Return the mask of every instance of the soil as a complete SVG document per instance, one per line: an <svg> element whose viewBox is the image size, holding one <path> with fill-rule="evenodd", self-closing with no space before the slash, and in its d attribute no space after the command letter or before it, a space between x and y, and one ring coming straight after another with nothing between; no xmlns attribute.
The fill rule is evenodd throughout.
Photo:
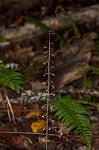
<svg viewBox="0 0 99 150"><path fill-rule="evenodd" d="M99 150L99 80L99 73L92 72L92 66L98 68L99 64L99 28L98 7L99 3L98 0L61 0L42 1L38 0L31 0L27 2L27 0L20 1L18 0L1 0L0 3L0 59L4 62L6 67L11 69L16 68L27 78L23 86L23 90L19 93L8 88L7 89L7 94L14 113L14 119L8 107L5 96L4 89L0 86L0 150L46 150L46 129L45 125L46 115L46 101L43 101L43 97L46 97L46 84L42 85L42 82L46 82L48 77L44 76L47 72L46 60L44 52L49 48L49 38L51 41L51 51L55 58L52 57L53 65L53 71L55 75L52 79L54 83L53 90L50 89L53 94L56 94L60 92L61 96L71 96L73 99L80 100L82 105L88 108L88 112L90 117L92 127L91 128L93 136L92 150ZM82 141L73 131L69 132L65 125L62 125L49 107L48 132L49 133L47 141L48 145L48 150L87 150L87 146ZM72 25L66 21L64 21L64 13L74 15L75 21ZM80 75L79 72L81 68L86 66L91 68L89 71L84 74ZM31 127L35 121L36 125L40 123L39 127L35 129ZM90 11L97 7L97 12L96 9L94 14ZM78 15L88 11L90 12L83 15ZM86 84L83 80L88 79ZM43 23L45 22L45 27Z"/></svg>

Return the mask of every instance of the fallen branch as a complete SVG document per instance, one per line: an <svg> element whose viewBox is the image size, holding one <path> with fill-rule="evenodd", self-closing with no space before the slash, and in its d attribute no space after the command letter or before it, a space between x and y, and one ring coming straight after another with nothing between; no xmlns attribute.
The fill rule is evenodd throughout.
<svg viewBox="0 0 99 150"><path fill-rule="evenodd" d="M1 36L2 36L7 39L11 41L18 41L29 38L35 38L35 36L42 35L44 33L41 28L34 25L34 24L27 23L23 26L20 26L12 28L10 28L0 27L0 32ZM95 5L91 6L84 8L81 9L76 11L77 12L68 12L69 16L70 14L71 16L76 22L80 24L85 23L87 25L94 21L97 21L99 17L99 5ZM63 14L59 15L60 14L53 16L45 18L45 19L41 21L43 23L49 27L53 30L58 31L56 30L67 28L69 27L68 21L67 23L66 19L66 15Z"/></svg>
<svg viewBox="0 0 99 150"><path fill-rule="evenodd" d="M61 90L60 91L60 92L65 94L69 92L69 93L74 94L79 94L90 95L94 97L99 97L99 90L94 88L86 88L84 87L79 89L72 86L67 86L66 90L65 88Z"/></svg>
<svg viewBox="0 0 99 150"><path fill-rule="evenodd" d="M78 42L74 44L70 47L65 47L64 51L60 54L64 57L61 57L61 58L57 60L57 56L55 62L55 78L54 80L55 90L59 90L60 89L65 85L80 78L81 77L86 73L84 70L84 69L89 67L89 62L91 58L92 49L93 51L95 47L95 44L93 40L96 38L96 34L93 32L94 33L87 34L82 37ZM69 50L72 53L67 55L64 53Z"/></svg>
<svg viewBox="0 0 99 150"><path fill-rule="evenodd" d="M93 32L85 35L72 45L66 46L56 51L55 51L54 55L55 55L53 66L54 67L53 72L56 75L52 79L54 83L54 90L51 91L55 92L58 91L60 89L65 85L82 77L86 73L85 68L90 67L89 64L89 62L91 58L92 50L94 50L95 46L95 44L94 40L97 36L97 34ZM46 68L45 65L42 68L42 64L47 62L47 58L45 58L43 53L36 56L33 59L34 64L38 63L41 70L39 74L39 76L37 72L37 78L41 80ZM42 80L46 80L46 76L45 78Z"/></svg>

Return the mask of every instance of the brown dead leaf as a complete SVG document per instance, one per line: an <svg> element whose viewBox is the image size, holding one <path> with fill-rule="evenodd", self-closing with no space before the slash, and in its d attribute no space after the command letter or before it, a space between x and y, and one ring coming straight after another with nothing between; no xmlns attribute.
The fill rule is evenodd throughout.
<svg viewBox="0 0 99 150"><path fill-rule="evenodd" d="M46 141L49 142L51 141L48 139L45 138L47 137L39 137L38 139L40 143L46 143Z"/></svg>
<svg viewBox="0 0 99 150"><path fill-rule="evenodd" d="M31 146L30 142L25 136L21 135L6 134L3 133L1 134L0 135L0 136L4 138L6 143L8 143L6 144L10 146L8 147L12 150L12 149L23 150L32 150L32 144Z"/></svg>
<svg viewBox="0 0 99 150"><path fill-rule="evenodd" d="M28 112L28 113L25 117L26 119L30 119L33 118L38 117L42 114L41 110L34 110L36 111L32 111Z"/></svg>
<svg viewBox="0 0 99 150"><path fill-rule="evenodd" d="M12 27L16 27L18 25L22 24L25 19L25 17L23 16L21 16L13 22L14 23L9 26Z"/></svg>
<svg viewBox="0 0 99 150"><path fill-rule="evenodd" d="M59 123L58 126L59 129L58 132L60 135L65 135L69 134L69 132L66 127L66 126L61 123Z"/></svg>
<svg viewBox="0 0 99 150"><path fill-rule="evenodd" d="M24 63L22 64L27 63L28 60L32 58L35 54L33 50L32 51L33 47L33 46L26 47L22 47L18 44L17 43L14 47L13 49L13 47L10 49L9 49L8 53L5 54L5 56L7 59L11 59L12 60L13 59L22 63L22 62Z"/></svg>
<svg viewBox="0 0 99 150"><path fill-rule="evenodd" d="M32 90L37 91L35 90L40 90L45 88L45 84L44 86L41 81L37 80L35 81L31 81L31 83L30 83L32 87Z"/></svg>
<svg viewBox="0 0 99 150"><path fill-rule="evenodd" d="M33 47L32 46L23 48L21 48L21 46L17 44L15 47L15 52L14 53L17 60L24 60L24 61L28 59L29 58L33 57L34 56L34 52L32 50Z"/></svg>
<svg viewBox="0 0 99 150"><path fill-rule="evenodd" d="M12 103L12 108L15 116L20 116L21 114L21 109L22 109L21 105Z"/></svg>

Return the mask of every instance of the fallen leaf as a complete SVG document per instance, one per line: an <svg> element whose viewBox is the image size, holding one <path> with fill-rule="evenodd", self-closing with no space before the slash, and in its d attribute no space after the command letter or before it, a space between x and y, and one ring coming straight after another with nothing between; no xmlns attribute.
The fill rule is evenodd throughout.
<svg viewBox="0 0 99 150"><path fill-rule="evenodd" d="M20 44L17 44L14 46L15 47L8 51L10 52L7 54L6 55L7 58L13 58L15 60L23 62L26 62L34 56L35 54L33 50L33 46L25 47L20 46Z"/></svg>
<svg viewBox="0 0 99 150"><path fill-rule="evenodd" d="M15 47L15 55L17 59L23 59L24 60L28 58L29 57L30 57L34 56L34 52L33 54L32 49L33 47L32 46L28 47L26 47L22 48L21 46L17 44Z"/></svg>
<svg viewBox="0 0 99 150"><path fill-rule="evenodd" d="M37 110L35 111L31 111L24 117L27 119L36 118L34 117L39 117L41 114L42 113L41 110Z"/></svg>
<svg viewBox="0 0 99 150"><path fill-rule="evenodd" d="M5 140L5 144L6 142L9 147L9 149L10 149L13 150L11 149L20 150L32 150L33 148L31 144L29 139L26 137L22 135L16 135L3 133L1 135L0 133L0 137Z"/></svg>
<svg viewBox="0 0 99 150"><path fill-rule="evenodd" d="M21 105L16 104L12 103L11 106L12 104L12 108L15 116L20 116L21 114L21 109L22 109Z"/></svg>
<svg viewBox="0 0 99 150"><path fill-rule="evenodd" d="M24 22L25 18L24 16L21 16L15 20L10 26L11 27L15 27L22 24Z"/></svg>
<svg viewBox="0 0 99 150"><path fill-rule="evenodd" d="M34 133L41 132L42 132L45 126L46 122L47 121L40 119L42 120L35 121L37 122L32 122L31 127L31 128Z"/></svg>

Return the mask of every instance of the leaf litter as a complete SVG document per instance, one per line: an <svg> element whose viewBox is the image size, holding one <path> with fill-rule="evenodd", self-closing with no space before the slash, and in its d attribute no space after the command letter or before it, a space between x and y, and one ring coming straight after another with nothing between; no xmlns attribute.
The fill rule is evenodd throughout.
<svg viewBox="0 0 99 150"><path fill-rule="evenodd" d="M15 116L16 122L15 126L12 122L10 123L8 119L7 112L4 108L1 102L0 103L0 111L1 109L0 118L0 132L2 132L0 135L0 145L1 147L3 142L3 149L5 145L5 149L27 149L31 150L32 149L45 149L46 138L45 137L45 129L46 121L45 123L46 115L46 105L44 102L42 103L38 100L41 98L46 94L40 90L42 90L42 84L35 83L35 81L29 83L28 81L29 87L33 90L27 90L28 89L28 85L27 84L26 90L22 92L20 96L20 97L15 98L15 93L14 94L11 90L11 94L10 97L14 97L14 98L11 99L12 103L12 108ZM81 149L86 150L86 146L81 146L83 145L81 141L79 139L77 142L76 138L74 139L72 135L74 133L69 133L66 127L62 124L59 123L57 119L49 109L49 134L54 134L56 136L51 136L49 135L48 144L49 142L49 148L47 149L68 150L83 150ZM13 42L5 44L2 49L3 49L3 54L0 54L3 59L7 62L12 62L14 61L19 64L17 65L23 69L25 65L27 65L29 60L30 60L34 57L36 53L35 51L35 47L34 43L31 44L28 41L27 43L31 45L29 45L27 47L26 41L22 43L26 46L22 47L19 42L19 44L15 44L13 47ZM15 17L16 18L12 19L8 26L12 28L16 26L21 25L24 23L25 17L21 15L19 18ZM28 132L35 133L41 132L39 133L43 134L44 132L44 135L29 135ZM2 18L1 14L2 22L8 23L7 22L7 17ZM10 132L16 132L16 134L20 131L20 135L16 135L10 133ZM27 132L27 134L22 136L21 132ZM36 93L32 91L36 89L39 89ZM10 134L6 134L5 131L9 132ZM97 128L99 124L94 128L96 129ZM12 44L12 46L8 45L8 44ZM17 104L12 102L15 102L16 100ZM96 133L98 132L95 130L95 134ZM97 118L99 117L95 114ZM38 48L41 49L41 46ZM39 10L38 13L40 14ZM34 82L36 85L35 87ZM7 144L5 142L6 140ZM2 42L1 45L2 47Z"/></svg>

